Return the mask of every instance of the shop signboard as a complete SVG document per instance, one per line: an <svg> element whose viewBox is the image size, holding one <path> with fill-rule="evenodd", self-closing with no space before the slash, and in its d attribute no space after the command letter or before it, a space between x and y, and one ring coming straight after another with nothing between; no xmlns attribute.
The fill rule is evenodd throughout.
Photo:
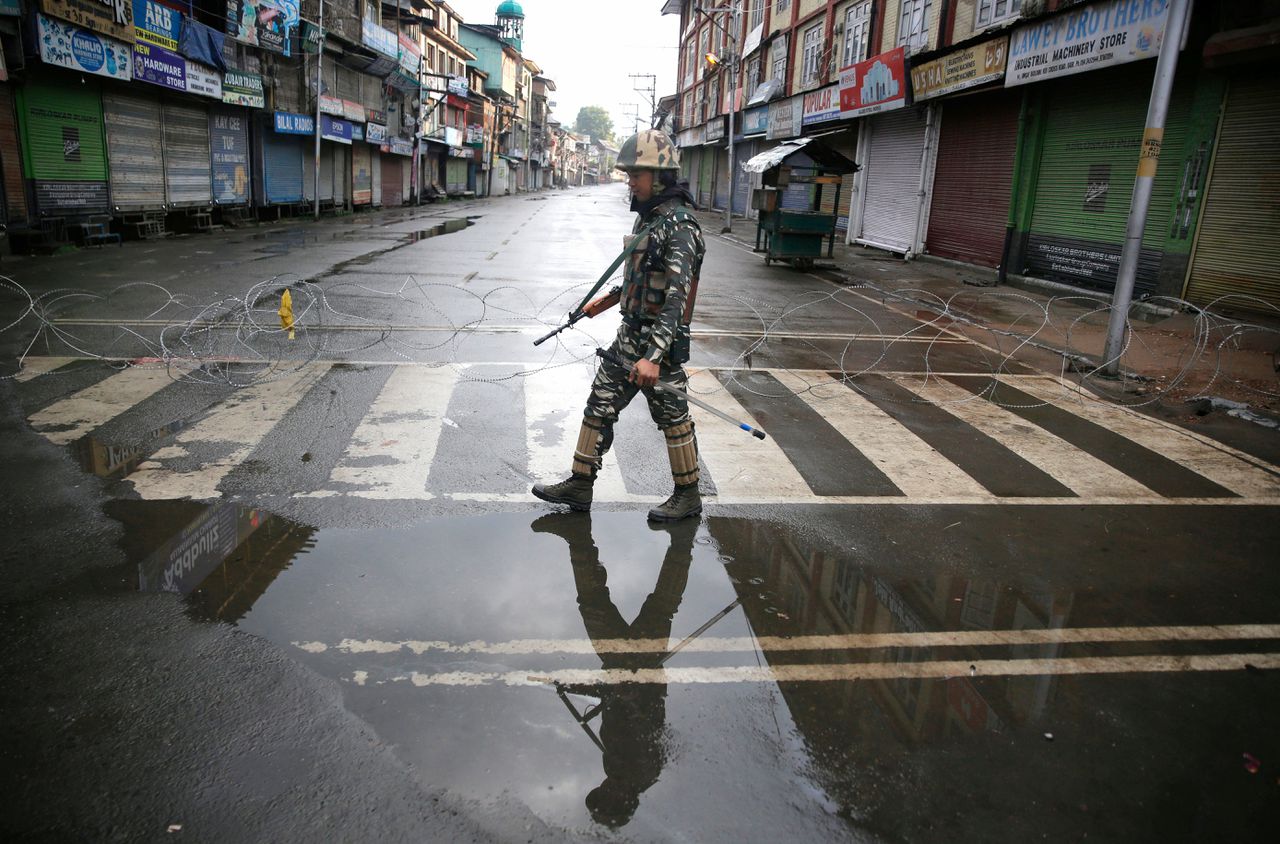
<svg viewBox="0 0 1280 844"><path fill-rule="evenodd" d="M707 122L705 129L705 139L707 143L715 141L724 140L726 133L726 118L722 116L713 118Z"/></svg>
<svg viewBox="0 0 1280 844"><path fill-rule="evenodd" d="M392 137L380 148L382 152L406 156L411 156L414 154L413 143L407 139L396 137Z"/></svg>
<svg viewBox="0 0 1280 844"><path fill-rule="evenodd" d="M301 48L304 53L311 54L319 54L324 38L324 32L319 25L311 21L303 19L300 23L299 31Z"/></svg>
<svg viewBox="0 0 1280 844"><path fill-rule="evenodd" d="M20 0L0 0L0 16L20 16L22 12ZM3 56L0 54L0 66L3 66Z"/></svg>
<svg viewBox="0 0 1280 844"><path fill-rule="evenodd" d="M368 122L373 123L377 123L385 125L388 123L386 111L378 109L366 108L366 117Z"/></svg>
<svg viewBox="0 0 1280 844"><path fill-rule="evenodd" d="M339 116L351 121L362 123L366 121L366 113L363 104L348 100L341 100L342 108Z"/></svg>
<svg viewBox="0 0 1280 844"><path fill-rule="evenodd" d="M313 115L276 111L274 115L274 131L283 134L310 135L314 133L315 125Z"/></svg>
<svg viewBox="0 0 1280 844"><path fill-rule="evenodd" d="M189 93L221 100L223 96L221 75L214 69L198 63L186 60L186 89Z"/></svg>
<svg viewBox="0 0 1280 844"><path fill-rule="evenodd" d="M387 142L387 128L385 125L371 122L366 125L365 130L365 140L371 144L381 145Z"/></svg>
<svg viewBox="0 0 1280 844"><path fill-rule="evenodd" d="M455 127L444 127L444 141L448 146L457 147L462 145L462 131Z"/></svg>
<svg viewBox="0 0 1280 844"><path fill-rule="evenodd" d="M1010 36L1009 67L1005 84L1010 87L1035 81L1080 73L1157 56L1164 38L1169 6L1168 0L1110 0L1083 7L1044 21L1019 27Z"/></svg>
<svg viewBox="0 0 1280 844"><path fill-rule="evenodd" d="M768 106L760 106L755 108L747 109L743 114L743 134L747 136L761 135L767 133L768 123Z"/></svg>
<svg viewBox="0 0 1280 844"><path fill-rule="evenodd" d="M227 11L226 32L231 38L246 44L290 56L291 33L299 24L299 0L227 0Z"/></svg>
<svg viewBox="0 0 1280 844"><path fill-rule="evenodd" d="M847 66L840 71L840 110L843 119L894 110L905 106L907 93L905 70L905 48L900 47L858 63Z"/></svg>
<svg viewBox="0 0 1280 844"><path fill-rule="evenodd" d="M480 125L471 124L466 127L466 131L465 144L470 147L481 147L484 143L484 128Z"/></svg>
<svg viewBox="0 0 1280 844"><path fill-rule="evenodd" d="M234 204L247 202L249 179L246 117L241 113L219 106L210 117L210 142L212 159L214 200L222 204Z"/></svg>
<svg viewBox="0 0 1280 844"><path fill-rule="evenodd" d="M321 114L321 135L323 139L345 144L352 144L352 124L347 121Z"/></svg>
<svg viewBox="0 0 1280 844"><path fill-rule="evenodd" d="M838 83L804 94L803 101L802 126L808 126L839 119L841 115Z"/></svg>
<svg viewBox="0 0 1280 844"><path fill-rule="evenodd" d="M133 47L134 69L134 79L173 90L187 91L185 59L163 48L142 42L135 42Z"/></svg>
<svg viewBox="0 0 1280 844"><path fill-rule="evenodd" d="M399 46L396 34L365 17L362 21L362 40L365 45L372 48L385 56L399 60Z"/></svg>
<svg viewBox="0 0 1280 844"><path fill-rule="evenodd" d="M449 78L447 85L447 92L452 95L466 98L469 94L469 87L465 78L458 76L453 76Z"/></svg>
<svg viewBox="0 0 1280 844"><path fill-rule="evenodd" d="M128 0L40 0L40 7L46 14L72 24L81 29L100 33L131 44L135 38L133 3Z"/></svg>
<svg viewBox="0 0 1280 844"><path fill-rule="evenodd" d="M791 97L769 104L767 138L772 139L789 138L798 134L802 107L802 97Z"/></svg>
<svg viewBox="0 0 1280 844"><path fill-rule="evenodd" d="M133 78L132 69L133 62L131 45L105 36L101 36L63 21L37 14L37 27L40 57L44 62L78 71L127 81Z"/></svg>
<svg viewBox="0 0 1280 844"><path fill-rule="evenodd" d="M401 69L410 76L416 79L419 72L422 58L421 50L417 46L406 34L402 33L398 35L399 61Z"/></svg>
<svg viewBox="0 0 1280 844"><path fill-rule="evenodd" d="M677 146L683 148L703 145L705 142L705 125L700 125L681 131L677 138Z"/></svg>
<svg viewBox="0 0 1280 844"><path fill-rule="evenodd" d="M222 100L226 103L260 109L265 108L265 91L263 77L257 74L236 70L229 70L223 75L222 88Z"/></svg>
<svg viewBox="0 0 1280 844"><path fill-rule="evenodd" d="M182 21L182 14L175 10L161 5L153 0L133 0L133 15L136 43L146 43L174 53L178 51L178 45Z"/></svg>
<svg viewBox="0 0 1280 844"><path fill-rule="evenodd" d="M1008 36L1002 36L996 39L962 49L932 61L910 68L913 98L917 102L1003 80L1008 56Z"/></svg>
<svg viewBox="0 0 1280 844"><path fill-rule="evenodd" d="M351 139L353 142L360 141L362 142L366 140L365 133L365 128L364 124L354 123L351 126Z"/></svg>

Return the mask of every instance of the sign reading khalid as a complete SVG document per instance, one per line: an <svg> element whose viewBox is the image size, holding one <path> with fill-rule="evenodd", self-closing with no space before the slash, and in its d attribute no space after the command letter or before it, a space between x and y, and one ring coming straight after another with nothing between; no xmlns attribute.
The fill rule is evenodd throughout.
<svg viewBox="0 0 1280 844"><path fill-rule="evenodd" d="M1002 36L997 39L956 51L938 59L910 68L914 100L919 101L979 86L1003 79L1008 55L1008 36Z"/></svg>
<svg viewBox="0 0 1280 844"><path fill-rule="evenodd" d="M72 23L84 29L100 32L130 43L135 40L133 7L130 0L41 0L41 9L48 14Z"/></svg>
<svg viewBox="0 0 1280 844"><path fill-rule="evenodd" d="M905 48L900 47L859 63L847 66L840 71L840 105L841 117L846 118L892 110L906 106L905 61Z"/></svg>
<svg viewBox="0 0 1280 844"><path fill-rule="evenodd" d="M1130 0L1112 0L1081 8L1040 23L1020 27L1011 34L1009 69L1006 79L1006 87L1059 76L1069 75L1113 65L1155 57L1160 51L1168 15L1168 0L1147 0L1141 3Z"/></svg>
<svg viewBox="0 0 1280 844"><path fill-rule="evenodd" d="M47 63L79 71L129 81L132 77L132 62L131 49L129 45L104 36L100 36L59 20L37 14L37 31L41 59Z"/></svg>
<svg viewBox="0 0 1280 844"><path fill-rule="evenodd" d="M290 56L290 35L299 24L299 0L227 0L227 13L226 30L228 35L244 43Z"/></svg>

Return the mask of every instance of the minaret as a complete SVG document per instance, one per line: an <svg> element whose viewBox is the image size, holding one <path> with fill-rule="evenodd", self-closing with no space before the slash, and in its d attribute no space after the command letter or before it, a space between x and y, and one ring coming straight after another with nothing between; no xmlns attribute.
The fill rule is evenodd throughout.
<svg viewBox="0 0 1280 844"><path fill-rule="evenodd" d="M519 3L514 0L505 0L498 7L496 13L496 25L500 32L500 37L518 51L522 52L522 44L524 20L525 15Z"/></svg>

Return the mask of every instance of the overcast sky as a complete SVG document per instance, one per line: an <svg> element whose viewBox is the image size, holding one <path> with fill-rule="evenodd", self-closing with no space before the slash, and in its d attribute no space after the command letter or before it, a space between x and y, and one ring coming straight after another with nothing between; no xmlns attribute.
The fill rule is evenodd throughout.
<svg viewBox="0 0 1280 844"><path fill-rule="evenodd" d="M661 15L662 0L519 0L525 14L524 55L537 63L558 88L548 98L557 104L552 114L570 128L581 106L602 105L612 114L616 133L621 139L630 134L634 124L624 103L639 103L642 116L651 110L646 96L632 90L645 81L631 79L629 73L651 73L657 75L657 97L675 93L679 15ZM449 0L449 5L468 23L494 24L496 8L502 0Z"/></svg>

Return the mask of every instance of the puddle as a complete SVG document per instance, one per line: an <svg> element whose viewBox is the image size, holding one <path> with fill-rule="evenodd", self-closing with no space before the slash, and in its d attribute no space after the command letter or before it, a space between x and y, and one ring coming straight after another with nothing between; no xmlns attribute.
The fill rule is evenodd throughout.
<svg viewBox="0 0 1280 844"><path fill-rule="evenodd" d="M463 219L452 219L431 227L408 233L405 239L408 243L415 243L430 238L463 230L473 225L476 218L465 218Z"/></svg>
<svg viewBox="0 0 1280 844"><path fill-rule="evenodd" d="M83 437L72 444L72 451L83 470L106 479L122 478L131 474L152 451L160 440L181 430L191 423L191 419L180 419L147 433L140 443L126 445L109 443L90 436Z"/></svg>

